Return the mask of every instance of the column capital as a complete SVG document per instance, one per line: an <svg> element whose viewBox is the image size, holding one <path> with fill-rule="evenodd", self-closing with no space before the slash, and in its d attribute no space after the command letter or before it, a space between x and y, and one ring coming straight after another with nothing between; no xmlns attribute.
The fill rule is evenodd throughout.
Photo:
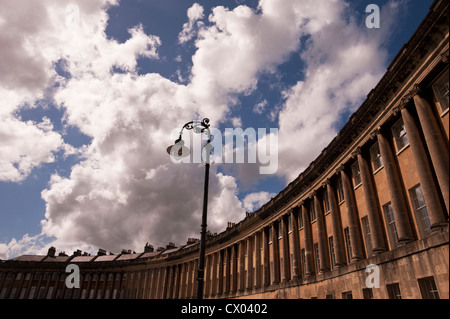
<svg viewBox="0 0 450 319"><path fill-rule="evenodd" d="M422 93L422 90L421 85L417 84L414 84L411 88L404 96L401 101L399 105L399 111L400 111L408 105L414 97L415 96ZM394 111L395 113L397 108L395 108Z"/></svg>
<svg viewBox="0 0 450 319"><path fill-rule="evenodd" d="M370 139L372 140L376 140L378 135L383 133L382 132L381 126L380 126L376 128L370 133Z"/></svg>
<svg viewBox="0 0 450 319"><path fill-rule="evenodd" d="M442 53L440 57L441 57L441 61L446 64L449 64L449 50L447 50L443 53Z"/></svg>
<svg viewBox="0 0 450 319"><path fill-rule="evenodd" d="M343 170L344 172L345 167L344 164L341 164L336 170L336 174L340 175Z"/></svg>
<svg viewBox="0 0 450 319"><path fill-rule="evenodd" d="M359 146L355 149L356 150L352 152L351 155L353 159L357 158L358 155L362 154L362 150L360 146Z"/></svg>

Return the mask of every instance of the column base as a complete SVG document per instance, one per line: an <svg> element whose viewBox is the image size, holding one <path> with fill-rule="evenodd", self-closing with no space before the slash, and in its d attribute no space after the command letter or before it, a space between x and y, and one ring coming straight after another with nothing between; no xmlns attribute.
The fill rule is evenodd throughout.
<svg viewBox="0 0 450 319"><path fill-rule="evenodd" d="M351 259L351 263L358 262L364 259L361 257L354 257Z"/></svg>
<svg viewBox="0 0 450 319"><path fill-rule="evenodd" d="M372 250L375 255L381 254L387 251L387 249L383 247L378 247L380 248L373 248Z"/></svg>
<svg viewBox="0 0 450 319"><path fill-rule="evenodd" d="M322 274L330 271L330 269L329 268L325 268L323 269L319 269L319 274Z"/></svg>
<svg viewBox="0 0 450 319"><path fill-rule="evenodd" d="M399 237L398 244L399 246L403 246L415 241L415 239L414 238L406 237L405 238L401 238L401 240Z"/></svg>
<svg viewBox="0 0 450 319"><path fill-rule="evenodd" d="M436 223L430 226L432 232L438 232L444 229L449 227L449 221L447 220L448 221Z"/></svg>

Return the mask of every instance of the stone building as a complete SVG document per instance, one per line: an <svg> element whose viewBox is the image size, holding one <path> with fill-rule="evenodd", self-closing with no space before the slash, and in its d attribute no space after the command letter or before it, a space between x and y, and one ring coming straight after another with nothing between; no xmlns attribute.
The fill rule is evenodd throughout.
<svg viewBox="0 0 450 319"><path fill-rule="evenodd" d="M204 298L362 298L370 299L421 298L449 298L449 238L448 223L449 201L449 30L448 1L435 0L427 16L408 43L401 49L378 84L340 132L304 172L268 203L237 224L229 224L224 232L208 237L206 247ZM9 299L34 298L107 298L195 298L195 293L199 248L198 240L189 239L186 245L176 246L172 243L154 250L148 243L142 252L123 251L117 255L108 255L101 249L95 257L77 251L69 256L51 247L45 256L21 256L0 262L0 298ZM80 270L80 288L68 288L65 282L68 264L76 264Z"/></svg>

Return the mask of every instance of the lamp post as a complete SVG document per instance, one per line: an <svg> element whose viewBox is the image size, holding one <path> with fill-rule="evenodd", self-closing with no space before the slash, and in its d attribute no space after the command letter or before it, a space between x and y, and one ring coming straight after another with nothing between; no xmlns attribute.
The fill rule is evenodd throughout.
<svg viewBox="0 0 450 319"><path fill-rule="evenodd" d="M182 139L182 134L184 129L188 130L192 130L196 133L206 133L208 137L207 143L204 147L206 151L205 169L203 205L201 229L200 250L197 281L197 299L203 299L204 268L205 262L205 244L206 238L207 216L208 191L209 185L210 152L212 148L211 141L211 136L209 126L209 119L207 117L201 121L192 121L185 124L180 132L179 138L175 141L174 145L168 147L167 152L177 160L190 155L190 150L184 146L184 142Z"/></svg>

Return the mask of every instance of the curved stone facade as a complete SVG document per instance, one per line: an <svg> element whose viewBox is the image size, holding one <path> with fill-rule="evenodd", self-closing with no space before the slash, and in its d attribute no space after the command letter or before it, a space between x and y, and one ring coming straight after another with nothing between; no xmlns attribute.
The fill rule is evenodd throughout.
<svg viewBox="0 0 450 319"><path fill-rule="evenodd" d="M449 192L449 154L448 75L449 35L448 2L438 0L413 36L389 66L386 74L340 132L304 172L268 203L237 224L229 225L226 231L208 238L206 248L204 294L206 298L449 298L449 234L448 230ZM143 253L126 252L116 255L107 255L100 249L97 256L86 256L77 251L72 256L56 255L53 246L46 256L22 256L0 262L0 298L9 299L34 298L66 298L71 299L106 298L195 298L199 243L191 239L187 244L177 247L172 244L156 251L147 244ZM76 264L80 270L80 288L68 288L65 282L68 264Z"/></svg>

